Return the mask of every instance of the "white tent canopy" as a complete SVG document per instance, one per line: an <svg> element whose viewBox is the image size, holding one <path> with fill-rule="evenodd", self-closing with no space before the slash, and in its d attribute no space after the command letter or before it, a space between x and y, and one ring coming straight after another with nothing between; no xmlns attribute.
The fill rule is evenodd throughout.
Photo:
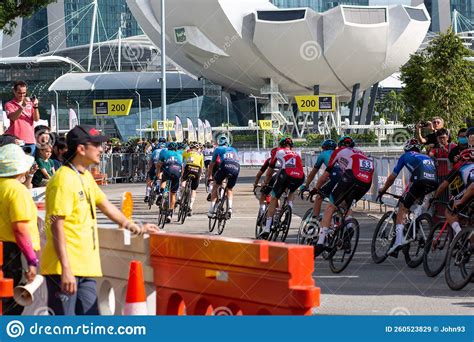
<svg viewBox="0 0 474 342"><path fill-rule="evenodd" d="M85 91L104 90L143 89L161 89L160 78L161 72L106 72L104 73L69 73L62 76L52 83L48 90L51 91ZM188 75L181 72L167 72L167 87L180 89L187 88L202 88L201 81L193 78Z"/></svg>

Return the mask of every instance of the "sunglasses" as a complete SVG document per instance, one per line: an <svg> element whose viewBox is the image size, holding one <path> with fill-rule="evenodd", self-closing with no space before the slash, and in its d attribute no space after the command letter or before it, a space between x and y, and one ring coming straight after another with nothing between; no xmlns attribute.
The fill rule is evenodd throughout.
<svg viewBox="0 0 474 342"><path fill-rule="evenodd" d="M439 120L436 120L431 123L435 124L439 124L443 123Z"/></svg>

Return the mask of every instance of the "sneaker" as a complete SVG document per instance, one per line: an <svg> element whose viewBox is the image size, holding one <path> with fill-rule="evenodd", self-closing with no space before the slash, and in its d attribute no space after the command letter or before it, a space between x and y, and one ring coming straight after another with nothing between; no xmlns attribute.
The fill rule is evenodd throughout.
<svg viewBox="0 0 474 342"><path fill-rule="evenodd" d="M209 193L207 197L207 201L210 202L211 200L211 194Z"/></svg>
<svg viewBox="0 0 474 342"><path fill-rule="evenodd" d="M149 199L149 196L145 196L144 199L144 203L148 203Z"/></svg>
<svg viewBox="0 0 474 342"><path fill-rule="evenodd" d="M232 210L230 207L227 212L227 216L226 214L227 219L231 219L232 215Z"/></svg>
<svg viewBox="0 0 474 342"><path fill-rule="evenodd" d="M157 197L157 198L155 203L158 207L162 199L162 195L160 193Z"/></svg>
<svg viewBox="0 0 474 342"><path fill-rule="evenodd" d="M401 249L407 244L404 240L401 244L396 244L396 243L387 251L387 255L396 258L398 258L398 254Z"/></svg>
<svg viewBox="0 0 474 342"><path fill-rule="evenodd" d="M188 217L191 217L192 215L192 209L189 209L188 213L187 214Z"/></svg>
<svg viewBox="0 0 474 342"><path fill-rule="evenodd" d="M172 217L173 216L169 215L166 217L165 223L171 223Z"/></svg>
<svg viewBox="0 0 474 342"><path fill-rule="evenodd" d="M314 257L318 257L320 255L324 252L326 248L324 244L316 244L314 247Z"/></svg>
<svg viewBox="0 0 474 342"><path fill-rule="evenodd" d="M267 240L270 234L270 232L263 231L259 234L258 239L263 240Z"/></svg>
<svg viewBox="0 0 474 342"><path fill-rule="evenodd" d="M210 209L207 214L208 218L214 218L215 216L215 214L214 210Z"/></svg>

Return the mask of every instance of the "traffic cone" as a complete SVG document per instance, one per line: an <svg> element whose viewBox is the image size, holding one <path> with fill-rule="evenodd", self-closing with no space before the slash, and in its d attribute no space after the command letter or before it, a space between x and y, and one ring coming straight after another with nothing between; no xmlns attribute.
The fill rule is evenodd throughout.
<svg viewBox="0 0 474 342"><path fill-rule="evenodd" d="M141 262L137 261L131 261L130 266L130 270L127 289L126 300L124 311L124 315L148 315L147 309L146 296L144 280L142 266Z"/></svg>

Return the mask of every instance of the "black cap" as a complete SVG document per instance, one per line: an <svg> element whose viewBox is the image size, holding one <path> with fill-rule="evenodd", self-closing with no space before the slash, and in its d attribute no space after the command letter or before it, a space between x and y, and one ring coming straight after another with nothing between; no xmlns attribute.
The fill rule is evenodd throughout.
<svg viewBox="0 0 474 342"><path fill-rule="evenodd" d="M75 154L78 145L90 143L102 143L107 141L108 137L100 133L94 126L86 125L78 125L68 132L67 135L66 140L68 148L68 152L64 156L66 160L71 160Z"/></svg>

